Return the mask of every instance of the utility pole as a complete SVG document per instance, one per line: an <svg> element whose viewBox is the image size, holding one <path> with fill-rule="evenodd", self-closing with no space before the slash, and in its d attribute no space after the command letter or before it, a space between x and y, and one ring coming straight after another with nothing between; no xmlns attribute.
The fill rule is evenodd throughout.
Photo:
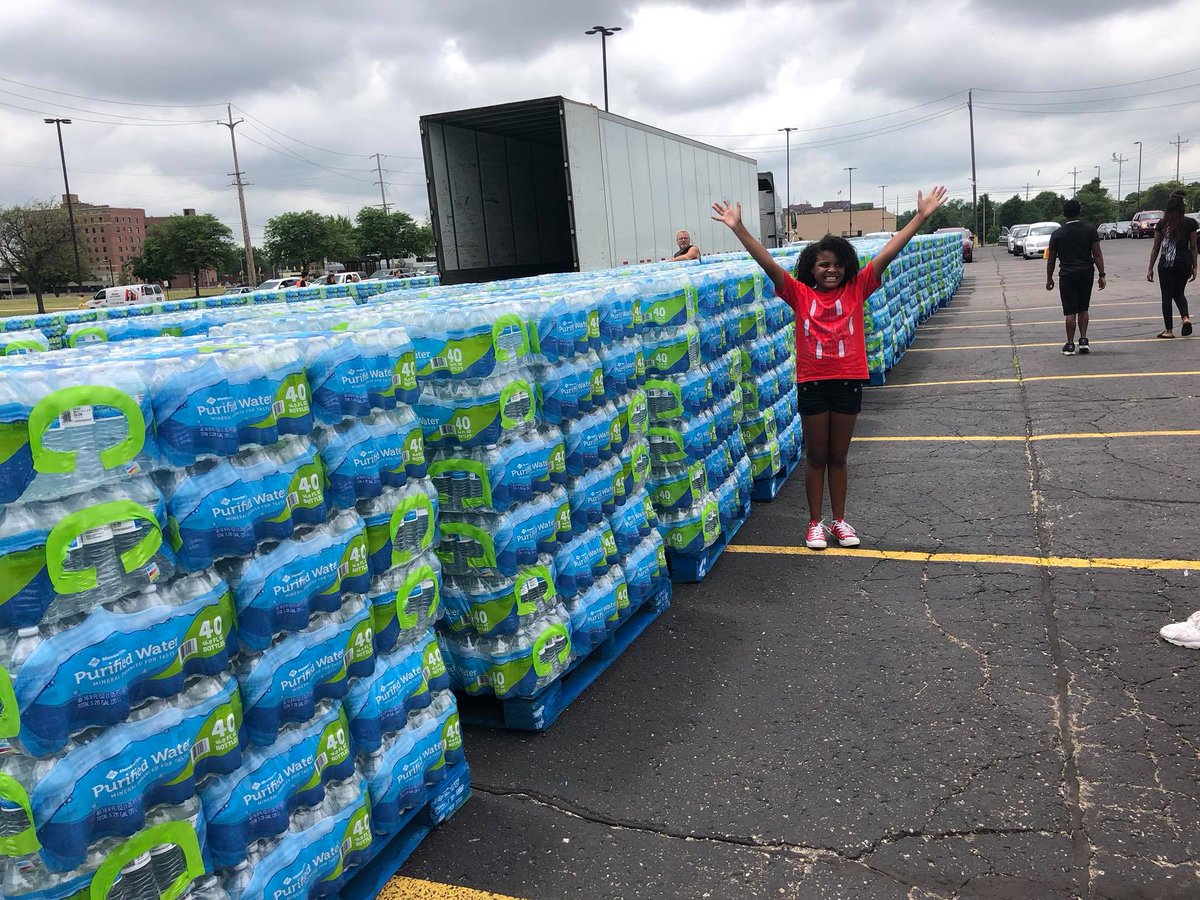
<svg viewBox="0 0 1200 900"><path fill-rule="evenodd" d="M1121 222L1121 208L1122 204L1121 187L1122 173L1123 163L1129 159L1114 152L1112 155L1112 160L1118 164L1117 208L1117 220Z"/></svg>
<svg viewBox="0 0 1200 900"><path fill-rule="evenodd" d="M1137 187L1137 204L1139 208L1141 204L1141 189L1140 189L1142 169L1142 141L1138 141L1134 142L1139 148L1138 166Z"/></svg>
<svg viewBox="0 0 1200 900"><path fill-rule="evenodd" d="M1191 142L1187 139L1181 139L1181 135L1177 133L1177 140L1172 142L1170 140L1168 143L1175 145L1177 149L1177 157L1175 179L1176 183L1180 181L1180 153L1181 145Z"/></svg>
<svg viewBox="0 0 1200 900"><path fill-rule="evenodd" d="M1025 191L1026 195L1025 198L1027 202L1029 199L1030 183L1027 182L1025 186Z"/></svg>
<svg viewBox="0 0 1200 900"><path fill-rule="evenodd" d="M798 129L794 127L785 127L777 130L785 133L785 157L786 179L786 198L787 204L785 208L785 232L787 236L787 241L791 242L791 234L790 221L791 223L790 202L790 133Z"/></svg>
<svg viewBox="0 0 1200 900"><path fill-rule="evenodd" d="M1075 197L1077 190L1077 177L1080 172L1076 166L1071 172L1073 176L1073 192L1072 196Z"/></svg>
<svg viewBox="0 0 1200 900"><path fill-rule="evenodd" d="M852 173L858 167L849 167L844 167L848 173L849 181L849 187L848 191L849 195L849 215L848 230L852 237L853 233L853 211L852 188Z"/></svg>
<svg viewBox="0 0 1200 900"><path fill-rule="evenodd" d="M72 120L68 118L45 118L43 123L56 125L61 160L66 194L66 200L74 258L76 278L77 283L82 291L81 265L78 250L78 242L73 214L73 206L67 173L64 148L61 128L63 124L72 124Z"/></svg>
<svg viewBox="0 0 1200 900"><path fill-rule="evenodd" d="M227 104L228 122L216 122L218 124L228 128L230 133L234 164L234 176L237 189L245 253L247 283L253 287L258 281L254 260L253 249L250 235L244 195L244 186L236 149L235 129L237 125L242 123L245 119L232 120L231 104Z"/></svg>
<svg viewBox="0 0 1200 900"><path fill-rule="evenodd" d="M885 190L888 185L880 185L881 191L881 231L886 230L886 221L885 217L886 211L886 207Z"/></svg>
<svg viewBox="0 0 1200 900"><path fill-rule="evenodd" d="M381 164L381 154L377 153L373 155L377 163L377 172L379 180L375 183L380 186L381 198L381 204L386 216L390 211L390 205L387 201L384 189L384 182L382 177Z"/></svg>
<svg viewBox="0 0 1200 900"><path fill-rule="evenodd" d="M973 92L969 90L968 95L968 103L970 136L972 179L973 213L974 234L979 234L979 220L977 190L976 158L973 122Z"/></svg>

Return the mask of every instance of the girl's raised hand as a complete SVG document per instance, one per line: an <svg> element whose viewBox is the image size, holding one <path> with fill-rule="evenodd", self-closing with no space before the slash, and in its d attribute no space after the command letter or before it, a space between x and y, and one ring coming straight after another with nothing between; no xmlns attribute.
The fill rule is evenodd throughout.
<svg viewBox="0 0 1200 900"><path fill-rule="evenodd" d="M947 192L944 186L934 186L928 196L924 196L918 190L917 205L918 210L926 219L930 216L944 203L947 198Z"/></svg>
<svg viewBox="0 0 1200 900"><path fill-rule="evenodd" d="M721 201L713 204L712 209L716 214L710 217L715 221L718 221L733 229L742 223L741 206L740 201L734 206L727 201Z"/></svg>

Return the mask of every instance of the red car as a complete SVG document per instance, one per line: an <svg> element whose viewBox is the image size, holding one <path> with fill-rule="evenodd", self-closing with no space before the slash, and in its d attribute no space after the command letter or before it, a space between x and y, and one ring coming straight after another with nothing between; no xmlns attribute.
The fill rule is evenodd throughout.
<svg viewBox="0 0 1200 900"><path fill-rule="evenodd" d="M961 227L946 227L937 229L936 233L940 234L945 233L952 233L956 232L961 233L962 239L963 262L972 262L973 256L973 235L969 229Z"/></svg>
<svg viewBox="0 0 1200 900"><path fill-rule="evenodd" d="M1153 237L1155 229L1165 213L1161 210L1150 210L1135 213L1130 223L1130 234L1131 238Z"/></svg>

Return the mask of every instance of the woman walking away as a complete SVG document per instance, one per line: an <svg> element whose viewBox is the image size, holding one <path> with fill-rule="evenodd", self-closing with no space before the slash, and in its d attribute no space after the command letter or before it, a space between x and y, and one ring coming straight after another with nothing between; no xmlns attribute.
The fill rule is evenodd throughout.
<svg viewBox="0 0 1200 900"><path fill-rule="evenodd" d="M1156 337L1168 339L1174 338L1172 304L1178 307L1182 321L1181 335L1187 338L1193 331L1184 290L1188 281L1195 281L1197 274L1197 233L1200 223L1184 214L1184 191L1174 191L1165 204L1164 216L1155 229L1155 235L1147 273L1147 281L1154 282L1156 258L1158 263L1158 277L1162 302L1162 311L1165 329Z"/></svg>
<svg viewBox="0 0 1200 900"><path fill-rule="evenodd" d="M743 225L740 204L714 203L712 219L726 224L772 281L777 295L791 307L796 316L797 384L806 458L805 481L810 518L805 545L811 549L825 549L828 535L822 516L824 488L827 476L833 521L828 530L843 548L861 543L854 529L843 519L847 488L847 456L862 398L862 386L869 378L864 331L864 306L866 298L879 288L884 270L946 198L945 187L937 186L925 198L918 192L917 213L860 272L857 251L846 239L829 235L803 249L793 276L787 273Z"/></svg>

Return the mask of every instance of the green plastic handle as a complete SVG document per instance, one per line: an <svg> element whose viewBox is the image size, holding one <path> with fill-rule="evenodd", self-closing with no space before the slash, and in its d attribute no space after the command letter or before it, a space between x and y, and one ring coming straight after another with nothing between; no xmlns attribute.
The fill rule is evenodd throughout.
<svg viewBox="0 0 1200 900"><path fill-rule="evenodd" d="M94 568L68 572L64 567L68 545L85 532L120 521L141 520L151 524L150 533L120 557L124 572L129 573L146 564L158 551L162 544L161 528L157 519L149 510L133 501L121 500L98 505L67 515L51 531L46 540L47 570L56 592L60 594L71 594L90 590L96 586L97 576Z"/></svg>
<svg viewBox="0 0 1200 900"><path fill-rule="evenodd" d="M122 868L129 862L159 845L172 844L179 846L185 857L187 868L160 896L162 900L174 900L185 892L192 881L206 873L197 835L188 822L166 822L143 830L110 852L93 877L89 890L90 900L106 900Z"/></svg>
<svg viewBox="0 0 1200 900"><path fill-rule="evenodd" d="M128 431L126 438L120 443L100 451L100 460L105 468L111 468L133 459L144 447L146 424L139 404L131 397L119 389L97 385L82 385L55 391L39 401L30 414L28 425L31 452L35 471L42 473L69 473L75 470L77 451L48 450L43 445L45 431L54 420L67 411L82 406L108 406L118 409L124 416Z"/></svg>

